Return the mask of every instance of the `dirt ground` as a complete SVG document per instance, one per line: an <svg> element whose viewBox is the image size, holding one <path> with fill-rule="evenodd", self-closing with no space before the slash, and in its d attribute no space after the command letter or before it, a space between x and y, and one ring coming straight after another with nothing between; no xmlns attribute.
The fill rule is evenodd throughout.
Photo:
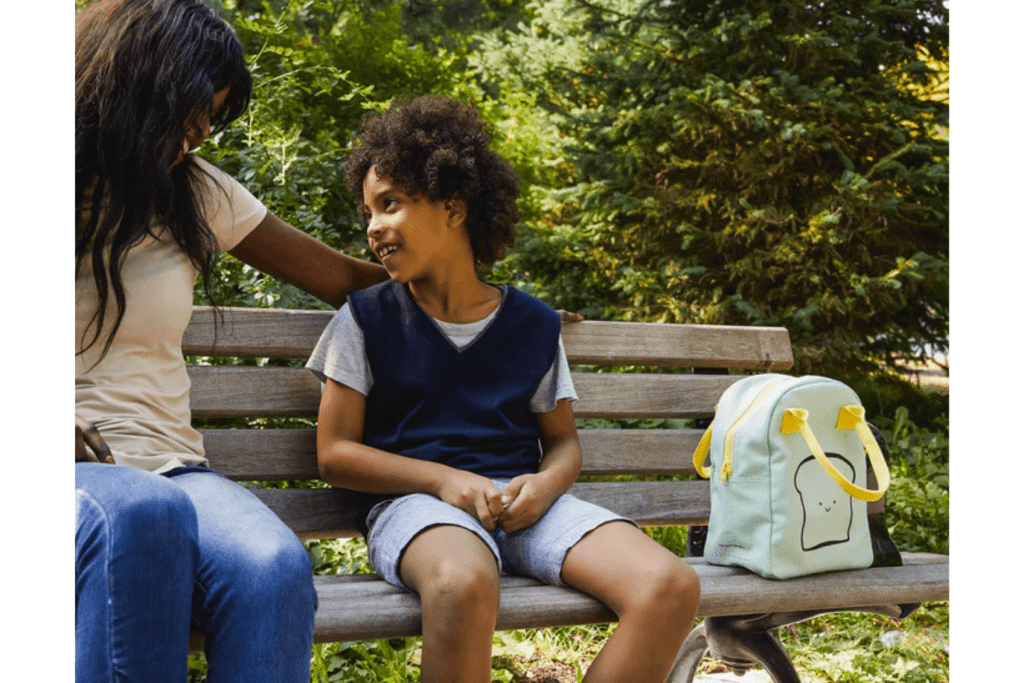
<svg viewBox="0 0 1024 683"><path fill-rule="evenodd" d="M577 683L575 667L561 662L536 658L527 659L519 656L512 656L522 675L514 675L514 683Z"/></svg>

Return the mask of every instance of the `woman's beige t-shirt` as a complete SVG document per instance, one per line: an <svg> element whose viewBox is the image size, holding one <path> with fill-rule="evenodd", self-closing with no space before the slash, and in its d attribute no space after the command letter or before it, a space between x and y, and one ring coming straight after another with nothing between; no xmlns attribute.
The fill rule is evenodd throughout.
<svg viewBox="0 0 1024 683"><path fill-rule="evenodd" d="M76 356L76 415L94 424L113 452L116 463L162 473L181 466L207 465L201 435L192 427L189 400L190 383L181 347L182 337L191 317L197 271L170 236L157 229L157 238L148 237L129 251L122 270L126 296L126 313L106 355L98 363L104 337L83 354ZM203 178L204 213L222 251L231 250L264 219L268 209L231 176L197 157L196 161L216 179L221 188ZM87 325L98 304L96 286L88 266L76 275L76 352L81 350ZM113 321L117 313L112 292L108 300L107 321Z"/></svg>

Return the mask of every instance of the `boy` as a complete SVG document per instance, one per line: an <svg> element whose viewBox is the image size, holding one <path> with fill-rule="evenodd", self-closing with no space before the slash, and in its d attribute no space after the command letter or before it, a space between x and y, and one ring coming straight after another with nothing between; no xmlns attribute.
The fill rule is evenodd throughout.
<svg viewBox="0 0 1024 683"><path fill-rule="evenodd" d="M422 681L490 682L490 651L498 607L500 570L529 575L553 585L571 585L602 600L620 616L618 627L588 671L586 682L665 681L695 615L700 587L692 568L620 516L565 494L580 472L581 456L571 403L575 398L561 341L559 313L510 286L496 287L477 279L476 264L491 265L514 240L518 183L510 166L489 148L490 134L473 109L448 98L425 96L365 120L363 133L346 166L346 184L360 200L371 248L388 271L391 281L353 294L326 329L307 365L325 383L318 421L318 460L322 476L329 484L379 495L365 522L371 565L385 580L418 593L423 609Z"/></svg>

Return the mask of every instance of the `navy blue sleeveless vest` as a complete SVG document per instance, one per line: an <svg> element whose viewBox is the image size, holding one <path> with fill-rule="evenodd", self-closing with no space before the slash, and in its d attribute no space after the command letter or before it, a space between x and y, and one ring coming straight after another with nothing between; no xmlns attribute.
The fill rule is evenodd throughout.
<svg viewBox="0 0 1024 683"><path fill-rule="evenodd" d="M542 302L508 285L498 315L470 345L459 351L412 298L406 286L390 281L348 295L354 318L364 332L367 356L374 382L367 399L363 442L373 447L410 457L433 461L489 477L510 477L537 471L540 456L538 423L527 404L556 356L561 323L560 315Z"/></svg>

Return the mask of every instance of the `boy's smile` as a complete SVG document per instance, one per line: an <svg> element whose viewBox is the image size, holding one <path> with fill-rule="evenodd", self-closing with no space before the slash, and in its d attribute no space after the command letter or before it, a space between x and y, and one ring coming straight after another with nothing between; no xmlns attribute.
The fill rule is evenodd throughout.
<svg viewBox="0 0 1024 683"><path fill-rule="evenodd" d="M378 175L375 165L368 171L363 184L363 200L369 245L392 279L404 283L437 274L446 260L445 255L449 248L453 230L449 224L450 214L446 202L442 200L432 202L424 196L411 194L395 185L389 178Z"/></svg>

